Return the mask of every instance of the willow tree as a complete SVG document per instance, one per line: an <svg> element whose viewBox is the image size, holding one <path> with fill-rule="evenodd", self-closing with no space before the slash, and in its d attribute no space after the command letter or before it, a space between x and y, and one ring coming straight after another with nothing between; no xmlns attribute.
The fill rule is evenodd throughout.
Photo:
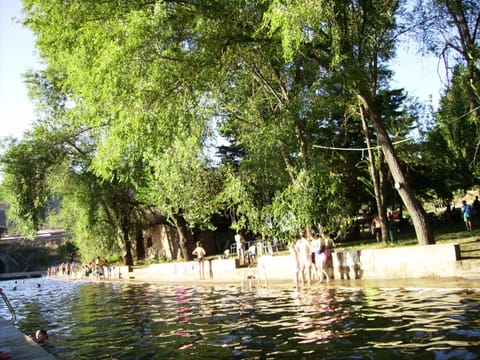
<svg viewBox="0 0 480 360"><path fill-rule="evenodd" d="M49 184L49 177L53 168L64 157L64 151L49 143L40 141L30 134L26 134L24 139L20 141L11 139L5 142L0 164L2 176L2 198L9 204L8 217L23 234L33 237L38 230L42 229L48 217L49 212L53 209L52 198L52 190Z"/></svg>
<svg viewBox="0 0 480 360"><path fill-rule="evenodd" d="M114 177L107 180L101 178L92 173L89 168L95 148L88 130L73 126L64 121L70 113L62 104L64 98L54 91L52 83L47 87L52 91L39 91L35 84L39 87L39 82L31 80L32 91L42 95L42 99L37 99L39 107L48 109L48 114L40 114L31 131L27 132L22 140L7 144L4 155L0 160L3 177L2 187L9 205L9 217L21 230L22 234L32 233L46 226L69 229L75 243L81 251L82 258L87 261L97 256L112 256L124 249L126 265L133 265L130 235L140 208L131 185ZM47 84L46 78L42 77L42 86Z"/></svg>
<svg viewBox="0 0 480 360"><path fill-rule="evenodd" d="M398 1L375 1L359 2L343 0L339 1L294 1L273 1L266 23L270 28L272 36L279 36L282 40L286 58L291 59L298 54L302 54L326 71L337 72L343 75L343 81L357 97L360 104L364 109L376 132L378 145L381 147L399 193L412 219L419 243L424 244L434 243L433 233L424 209L415 197L405 175L398 157L383 122L381 108L376 95L381 87L388 80L387 61L393 57L397 27L395 17L400 10Z"/></svg>
<svg viewBox="0 0 480 360"><path fill-rule="evenodd" d="M339 168L343 166L344 174L349 174L354 166L347 168L345 158L333 162L330 155L313 147L318 141L340 142L349 137L351 129L342 129L342 118L341 90L313 64L300 55L288 63L284 61L279 38L270 38L263 28L263 20L268 2L252 1L250 6L232 10L228 18L217 19L222 28L228 28L228 34L218 42L222 47L216 92L215 104L221 133L234 145L232 170L226 177L226 189L223 193L225 205L231 209L234 216L235 226L248 228L261 233L275 232L278 236L288 236L287 232L298 233L303 228L327 224L331 227L339 226L339 217L347 218L349 211L345 182L348 176L340 173Z"/></svg>
<svg viewBox="0 0 480 360"><path fill-rule="evenodd" d="M171 154L170 150L184 139L196 139L181 149L192 154L188 159L196 157L208 134L208 95L210 78L214 78L215 68L212 55L200 49L201 37L208 34L208 26L201 32L204 11L210 11L209 6L196 3L170 1L158 2L130 1L120 5L115 2L81 1L65 2L34 0L24 0L25 23L37 35L37 46L50 71L63 74L60 87L70 90L69 104L72 115L71 122L95 129L95 153L89 168L95 175L108 181L114 178L120 182L135 183L138 191L142 192L143 187L175 181L170 173L161 171L158 162ZM178 211L178 213L168 213L169 217L182 217L189 211L208 209L201 203L185 208L186 198L177 204L171 203L180 197L151 196L143 199L163 211ZM184 218L176 222L180 240L187 229L186 225L192 227L200 224L186 223ZM193 187L188 195L191 202L197 199L204 200L203 196L191 196L196 190L202 194L206 189L200 183ZM142 178L121 169L138 169L143 173ZM165 189L157 185L156 189L146 189L142 194L153 194L153 190L159 192ZM151 181L151 172L155 172L155 182Z"/></svg>
<svg viewBox="0 0 480 360"><path fill-rule="evenodd" d="M293 68L283 62L278 42L259 32L267 5L264 1L234 2L221 0L209 2L187 1L169 1L155 2L133 1L121 3L91 1L69 2L24 0L27 17L25 22L38 36L37 44L50 69L65 74L62 85L71 90L70 104L81 114L79 121L86 126L98 128L97 147L91 168L99 176L108 180L122 164L133 164L140 159L145 176L135 182L145 201L149 201L177 221L180 240L187 226L203 225L207 211L213 211L208 191L216 186L207 180L217 181L215 177L202 175L198 166L209 167L199 153L209 135L209 122L215 118L229 118L227 126L248 151L248 157L242 159L242 171L239 176L248 178L249 187L255 190L250 203L260 210L271 203L276 192L283 191L297 180L297 174L316 163L309 159L309 133L314 124L307 116L312 102L305 101L305 83L298 80L305 76L304 69L306 64L298 61ZM204 180L195 186L188 181L204 176ZM184 183L184 190L174 187ZM332 201L322 201L327 207ZM319 79L311 76L311 83Z"/></svg>

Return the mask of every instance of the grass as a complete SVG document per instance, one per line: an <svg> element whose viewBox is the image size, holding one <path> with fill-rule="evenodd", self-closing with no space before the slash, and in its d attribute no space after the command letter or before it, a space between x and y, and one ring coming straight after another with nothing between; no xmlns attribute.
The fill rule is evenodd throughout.
<svg viewBox="0 0 480 360"><path fill-rule="evenodd" d="M480 259L480 219L476 219L473 223L473 232L466 231L464 223L459 222L449 226L441 224L434 225L434 236L437 244L459 243L462 259ZM398 234L398 242L393 245L381 243L377 243L372 237L368 237L355 241L336 243L335 250L338 251L358 249L372 249L385 248L395 246L406 246L419 245L414 230L411 228L404 232Z"/></svg>

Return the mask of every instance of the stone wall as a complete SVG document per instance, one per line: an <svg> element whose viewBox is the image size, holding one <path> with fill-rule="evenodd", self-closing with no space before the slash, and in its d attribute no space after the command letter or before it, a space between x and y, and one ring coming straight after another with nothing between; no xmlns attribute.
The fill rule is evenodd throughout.
<svg viewBox="0 0 480 360"><path fill-rule="evenodd" d="M155 224L144 231L144 235L146 255L147 258L164 258L169 260L181 258L182 254L180 247L178 245L178 235L174 227L163 224Z"/></svg>
<svg viewBox="0 0 480 360"><path fill-rule="evenodd" d="M183 255L179 246L178 234L174 227L164 224L154 224L144 231L144 237L146 253L146 258L153 258L171 260L183 259ZM195 234L187 233L188 241L187 245L191 254L196 245L196 240L201 241L204 248L208 256L217 255L223 253L225 245L227 241L223 233L215 232L211 230L196 231Z"/></svg>
<svg viewBox="0 0 480 360"><path fill-rule="evenodd" d="M334 252L332 257L333 263L334 277L337 279L391 279L414 278L437 277L446 277L451 276L457 272L457 261L460 260L460 252L458 244L441 244L439 245L431 245L387 248L383 249L357 250L338 252Z"/></svg>
<svg viewBox="0 0 480 360"><path fill-rule="evenodd" d="M399 247L380 249L343 251L339 252L333 252L330 272L333 273L333 279L391 279L457 276L460 257L459 244L442 244L438 245ZM264 256L258 260L267 270L268 276L273 279L278 278L293 278L294 274L293 263L289 256L275 257Z"/></svg>

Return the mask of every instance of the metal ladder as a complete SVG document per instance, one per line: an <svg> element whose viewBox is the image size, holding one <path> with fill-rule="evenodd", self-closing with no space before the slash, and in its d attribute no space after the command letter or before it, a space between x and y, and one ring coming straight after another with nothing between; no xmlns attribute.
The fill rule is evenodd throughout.
<svg viewBox="0 0 480 360"><path fill-rule="evenodd" d="M265 282L265 287L268 287L268 280L265 266L263 264L259 264L257 262L250 264L242 280L241 285L242 290L243 292L245 288L245 284L248 280L248 290L252 291L252 286L255 281L258 288L259 286L260 288L260 272L259 267L260 265L263 269L264 278Z"/></svg>
<svg viewBox="0 0 480 360"><path fill-rule="evenodd" d="M16 315L14 310L11 304L6 295L0 287L0 295L10 312L12 319L11 317L11 321L14 325L16 322Z"/></svg>

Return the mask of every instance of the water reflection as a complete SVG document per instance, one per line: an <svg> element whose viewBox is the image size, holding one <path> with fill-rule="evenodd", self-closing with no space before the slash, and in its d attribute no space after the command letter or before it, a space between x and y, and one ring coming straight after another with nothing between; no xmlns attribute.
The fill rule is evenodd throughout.
<svg viewBox="0 0 480 360"><path fill-rule="evenodd" d="M334 288L314 288L298 292L288 289L266 289L255 292L241 292L239 287L206 287L166 286L143 284L82 283L41 280L41 288L35 288L32 280L17 285L17 290L12 292L13 282L0 282L17 312L18 325L25 334L33 334L37 328L48 328L51 342L44 347L60 359L227 359L231 358L254 359L396 359L480 359L480 293L476 291L448 289ZM8 310L2 306L0 312L3 317L9 318Z"/></svg>

